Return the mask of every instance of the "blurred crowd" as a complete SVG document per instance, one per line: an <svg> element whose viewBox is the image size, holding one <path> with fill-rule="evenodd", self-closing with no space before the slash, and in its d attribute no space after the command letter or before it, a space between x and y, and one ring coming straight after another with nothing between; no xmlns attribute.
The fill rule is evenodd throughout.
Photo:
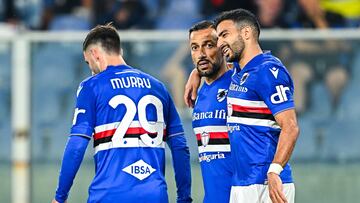
<svg viewBox="0 0 360 203"><path fill-rule="evenodd" d="M101 24L112 21L118 29L188 29L195 22L205 19L211 19L220 12L236 8L244 8L256 13L263 28L307 28L346 27L359 27L360 21L360 0L0 0L0 24L4 27L18 28L30 30L86 30L97 24Z"/></svg>
<svg viewBox="0 0 360 203"><path fill-rule="evenodd" d="M0 0L0 30L8 29L13 30L88 30L96 25L111 22L120 30L128 29L187 30L195 23L205 19L212 19L220 12L237 8L245 8L256 14L263 29L270 28L356 28L360 27L360 0ZM306 111L310 105L310 96L306 93L309 85L314 81L321 80L326 86L331 96L332 106L336 108L342 90L346 85L351 72L350 68L351 58L351 48L349 44L332 40L326 40L316 43L299 40L295 40L282 46L275 44L263 47L272 49L283 61L293 76L297 94L295 98L299 114ZM182 96L182 88L186 77L193 67L190 63L186 63L189 58L188 45L184 44L175 50L173 56L167 56L164 72L164 78L174 83L172 90L177 106L183 107ZM131 53L131 46L126 50Z"/></svg>

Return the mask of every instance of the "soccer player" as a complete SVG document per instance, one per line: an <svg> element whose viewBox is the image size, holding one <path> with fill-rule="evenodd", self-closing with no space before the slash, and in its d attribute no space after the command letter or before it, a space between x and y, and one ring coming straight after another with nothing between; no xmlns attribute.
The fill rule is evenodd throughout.
<svg viewBox="0 0 360 203"><path fill-rule="evenodd" d="M217 40L216 31L213 22L207 21L202 21L191 27L189 31L189 37L192 59L198 73L205 78L205 82L199 92L193 111L192 122L193 128L197 138L199 154L199 158L202 174L205 194L203 203L228 203L229 201L231 186L232 170L229 141L226 123L226 97L231 79L232 71L227 71L225 60L221 53L217 47Z"/></svg>
<svg viewBox="0 0 360 203"><path fill-rule="evenodd" d="M228 105L228 116L227 120L234 171L230 199L231 203L245 202L250 203L271 202L275 203L294 202L295 190L290 167L288 163L299 134L293 98L294 89L292 80L287 70L278 58L272 56L270 52L263 52L259 44L260 26L255 16L249 11L242 9L237 9L223 13L214 20L218 37L218 45L228 62L237 62L241 66L235 68L235 72L232 77L227 99ZM196 92L192 85L187 84L186 91L184 97L189 106L189 94L193 98Z"/></svg>
<svg viewBox="0 0 360 203"><path fill-rule="evenodd" d="M145 202L168 203L167 187L164 176L165 170L165 141L170 148L172 154L177 188L177 202L190 202L191 180L189 153L180 119L172 100L164 85L153 77L127 65L121 55L120 39L115 28L110 24L97 26L89 32L83 44L83 51L85 59L94 75L81 83L77 92L77 99L72 129L65 150L60 173L59 182L53 202L65 202L84 155L89 140L93 137L94 143L95 176L89 188L88 203L100 202L105 203L122 202L126 203Z"/></svg>

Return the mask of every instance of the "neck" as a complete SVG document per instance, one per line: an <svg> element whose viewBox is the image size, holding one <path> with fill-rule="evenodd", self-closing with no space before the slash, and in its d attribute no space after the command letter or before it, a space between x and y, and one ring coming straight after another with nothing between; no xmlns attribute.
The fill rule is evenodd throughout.
<svg viewBox="0 0 360 203"><path fill-rule="evenodd" d="M226 65L227 64L223 63L221 68L219 70L214 76L210 77L205 77L205 82L209 85L219 78L227 71Z"/></svg>
<svg viewBox="0 0 360 203"><path fill-rule="evenodd" d="M241 56L240 57L239 64L241 68L245 67L247 63L251 60L256 56L262 53L264 53L263 52L260 46L257 42L253 42L247 46L246 47L243 51Z"/></svg>
<svg viewBox="0 0 360 203"><path fill-rule="evenodd" d="M109 66L113 66L126 65L126 63L124 59L123 59L121 55L110 55L106 57L106 60L104 64L103 69L104 70Z"/></svg>

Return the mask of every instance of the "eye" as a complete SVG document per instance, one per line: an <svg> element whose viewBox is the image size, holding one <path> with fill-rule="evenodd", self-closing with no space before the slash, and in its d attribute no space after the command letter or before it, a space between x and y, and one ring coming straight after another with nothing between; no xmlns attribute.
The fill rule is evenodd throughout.
<svg viewBox="0 0 360 203"><path fill-rule="evenodd" d="M194 51L196 51L198 48L198 46L191 46L191 50Z"/></svg>
<svg viewBox="0 0 360 203"><path fill-rule="evenodd" d="M221 38L226 38L228 34L228 31L223 31L219 33L218 37Z"/></svg>
<svg viewBox="0 0 360 203"><path fill-rule="evenodd" d="M207 48L211 48L215 47L214 44L210 43L207 43L206 46Z"/></svg>

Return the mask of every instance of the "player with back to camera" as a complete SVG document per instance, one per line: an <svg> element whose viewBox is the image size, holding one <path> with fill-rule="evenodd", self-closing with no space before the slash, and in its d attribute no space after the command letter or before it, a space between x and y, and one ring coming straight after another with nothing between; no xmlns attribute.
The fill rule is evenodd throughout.
<svg viewBox="0 0 360 203"><path fill-rule="evenodd" d="M226 97L231 79L232 71L228 71L225 60L217 46L217 37L214 23L209 21L202 21L192 26L189 31L189 40L192 59L198 73L205 78L205 82L199 91L194 107L192 119L193 128L197 138L199 154L199 159L201 167L205 196L203 202L206 203L228 203L229 201L231 187L232 169L229 139L227 131L226 120Z"/></svg>
<svg viewBox="0 0 360 203"><path fill-rule="evenodd" d="M168 202L167 187L164 176L165 170L165 141L170 148L172 154L177 188L177 202L190 202L191 180L189 153L180 119L172 100L164 85L153 77L127 65L121 55L120 39L118 33L111 24L97 26L90 31L83 42L83 51L85 60L89 65L93 75L81 83L77 92L77 99L73 123L68 141L65 150L60 173L58 185L53 203L66 201L75 176L78 170L90 138L94 139L95 176L89 188L88 203L99 202L105 203L120 202L128 203L143 202L164 203Z"/></svg>
<svg viewBox="0 0 360 203"><path fill-rule="evenodd" d="M263 52L259 44L260 26L255 16L249 11L242 9L237 9L222 13L215 20L215 25L218 37L218 45L228 62L238 62L239 67L235 66L235 72L231 79L227 100L228 104L228 116L227 120L234 171L230 199L230 203L238 203L243 202L250 203L271 202L275 203L294 202L295 192L290 166L288 163L299 134L293 98L294 89L292 80L287 70L278 58L272 56L270 52ZM189 106L196 93L199 78L191 77L187 85L184 97Z"/></svg>

